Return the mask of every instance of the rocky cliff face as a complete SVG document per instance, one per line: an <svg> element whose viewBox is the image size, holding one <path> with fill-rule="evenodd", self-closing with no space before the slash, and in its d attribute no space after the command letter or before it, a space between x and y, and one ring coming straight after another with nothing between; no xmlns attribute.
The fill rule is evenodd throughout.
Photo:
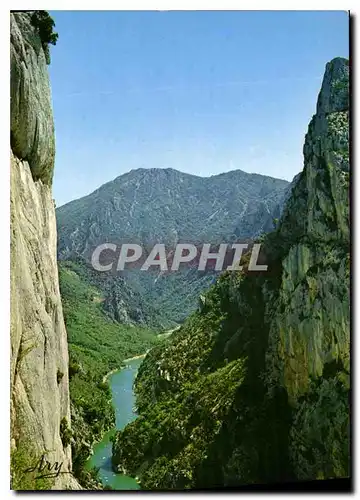
<svg viewBox="0 0 360 500"><path fill-rule="evenodd" d="M349 67L347 59L338 58L328 63L318 100L316 113L310 123L304 146L304 170L295 178L277 229L263 238L263 251L269 269L265 272L228 272L223 274L205 296L202 307L163 345L152 350L141 365L136 384L140 417L117 434L113 449L113 463L116 468L140 477L144 489L199 488L280 481L347 477L350 472L349 428L350 312L349 169Z"/></svg>
<svg viewBox="0 0 360 500"><path fill-rule="evenodd" d="M333 362L341 364L345 371L349 372L349 249L350 245L349 222L349 68L347 60L339 58L328 63L317 105L317 111L310 123L304 146L304 170L298 179L285 209L278 235L285 245L281 253L287 252L282 261L282 281L277 302L278 314L271 327L270 336L275 342L280 359L284 362L282 379L291 396L297 396L308 388L309 378L322 376L325 364Z"/></svg>
<svg viewBox="0 0 360 500"><path fill-rule="evenodd" d="M11 17L11 421L12 489L79 489L78 485L71 474L60 474L55 478L35 479L34 474L24 473L24 469L35 465L43 453L51 464L62 463L61 472L71 471L71 450L68 442L70 415L69 401L67 337L64 324L59 290L56 254L56 224L54 203L52 198L51 185L54 162L54 129L49 82L45 58L40 39L31 23L31 16L27 13L13 13Z"/></svg>

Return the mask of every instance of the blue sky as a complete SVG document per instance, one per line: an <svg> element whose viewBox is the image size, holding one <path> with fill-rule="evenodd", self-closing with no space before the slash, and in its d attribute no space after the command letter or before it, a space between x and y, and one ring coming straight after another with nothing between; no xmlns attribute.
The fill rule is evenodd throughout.
<svg viewBox="0 0 360 500"><path fill-rule="evenodd" d="M348 18L345 12L256 11L184 12L51 11L59 36L58 45L51 47L52 59L49 69L52 88L57 148L54 183L54 195L57 206L90 193L102 184L134 168L168 167L203 176L239 169L291 180L302 168L302 147L309 120L313 114L326 62L337 56L348 57Z"/></svg>

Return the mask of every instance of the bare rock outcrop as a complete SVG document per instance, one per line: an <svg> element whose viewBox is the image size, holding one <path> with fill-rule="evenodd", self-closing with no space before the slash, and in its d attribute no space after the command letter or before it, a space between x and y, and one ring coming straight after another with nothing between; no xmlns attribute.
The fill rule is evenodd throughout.
<svg viewBox="0 0 360 500"><path fill-rule="evenodd" d="M69 400L67 336L64 323L59 289L56 250L57 235L54 203L52 198L51 185L54 163L54 128L49 81L44 53L40 39L31 23L31 13L12 13L11 18L11 419L12 489L81 489L72 475L66 472L71 471L71 449L69 442L70 404ZM41 481L33 478L33 484L24 471L24 467L36 466L36 461L44 454L50 463L62 463L61 473L56 477Z"/></svg>

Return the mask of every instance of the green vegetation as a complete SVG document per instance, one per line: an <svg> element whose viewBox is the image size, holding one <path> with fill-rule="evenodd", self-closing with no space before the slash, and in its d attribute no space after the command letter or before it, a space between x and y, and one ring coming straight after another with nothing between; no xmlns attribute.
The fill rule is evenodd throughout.
<svg viewBox="0 0 360 500"><path fill-rule="evenodd" d="M40 453L38 456L33 450L33 444L22 442L18 444L16 449L11 451L11 490L22 491L47 490L51 489L53 482L53 478L38 478L38 471L29 472L27 469L34 467L40 458Z"/></svg>
<svg viewBox="0 0 360 500"><path fill-rule="evenodd" d="M172 272L159 276L157 270L151 270L145 273L139 270L134 269L129 273L129 277L136 288L140 287L142 296L146 297L150 297L153 302L160 306L159 311L165 329L170 329L183 322L196 308L198 295L204 290L208 289L210 285L214 282L218 273L206 271L202 272L192 268L180 267L179 272Z"/></svg>
<svg viewBox="0 0 360 500"><path fill-rule="evenodd" d="M345 359L349 349L346 338L340 339L340 330L335 324L334 314L346 319L347 309L332 312L332 303L325 298L332 294L344 301L349 286L345 277L347 255L340 244L336 269L322 265L321 246L317 248L321 265L309 267L298 292L309 301L292 309L280 299L280 288L288 286L281 279L283 269L276 259L271 262L268 273L227 272L223 274L205 295L202 309L194 314L165 342L151 351L140 367L135 388L140 416L116 435L113 446L113 466L139 478L142 489L187 489L217 487L305 478L310 479L347 476L349 469L348 402L349 392L345 369L341 364L331 371L324 365L324 377L314 378L314 388L302 399L300 381L309 379L308 367L317 361L318 351L314 348L308 352L307 364L301 360L307 341L311 346L314 341L288 337L283 341L293 342L292 348L296 356L286 355L283 371L284 383L279 385L278 371L283 361L279 353L287 347L273 333L278 318L295 316L300 333L302 321L309 322L310 333L317 328L317 311L321 310L332 326L326 325L324 347L333 341L331 335L337 336L341 355ZM301 364L291 371L287 366L288 361L294 363L297 356ZM331 254L329 247L323 250L326 256ZM278 347L273 352L272 345L275 341ZM285 248L279 241L278 249Z"/></svg>
<svg viewBox="0 0 360 500"><path fill-rule="evenodd" d="M45 54L47 64L50 64L51 60L50 57L49 44L56 45L58 38L58 33L52 31L55 26L55 22L51 17L48 12L41 10L38 11L34 11L31 17L31 23L36 29L41 40L43 49Z"/></svg>
<svg viewBox="0 0 360 500"><path fill-rule="evenodd" d="M333 89L336 93L345 92L348 94L349 90L349 81L346 79L342 79L344 80L337 80L333 85Z"/></svg>
<svg viewBox="0 0 360 500"><path fill-rule="evenodd" d="M57 370L57 382L59 385L64 375L64 373L59 370Z"/></svg>
<svg viewBox="0 0 360 500"><path fill-rule="evenodd" d="M335 370L335 377L325 378L321 380L313 381L308 394L300 400L294 418L294 424L291 431L292 449L292 460L296 467L297 477L303 480L315 478L320 479L335 477L347 477L350 473L349 457L350 453L349 398L349 389L339 378L345 372ZM308 451L305 456L302 452L304 448ZM332 459L328 460L329 455Z"/></svg>
<svg viewBox="0 0 360 500"><path fill-rule="evenodd" d="M168 329L177 324L169 320L162 310L149 304L145 298L148 293L145 289L140 292L128 286L127 280L120 273L116 274L112 272L99 272L93 269L93 267L82 258L78 256L64 263L68 269L73 269L83 282L97 291L97 296L93 300L101 303L101 310L113 324L114 322L122 324L135 325L158 330ZM149 287L150 288L156 277L152 274L150 278Z"/></svg>
<svg viewBox="0 0 360 500"><path fill-rule="evenodd" d="M288 463L288 453L285 447L289 410L280 393L276 395L277 404L284 406L280 417L273 412L274 401L263 401L266 390L260 377L263 368L268 329L262 322L262 303L259 286L264 280L263 275L254 278L241 272L229 272L222 275L206 294L203 309L193 314L177 332L161 346L152 350L140 367L136 383L137 404L140 414L137 420L128 425L123 432L118 432L113 447L113 462L115 466L139 477L142 489L188 489L239 484L260 480L279 473L291 475ZM259 477L256 470L247 470L249 460L247 447L251 444L254 450L265 449L264 454L258 458L260 467L264 470L263 476ZM274 448L272 435L276 436L278 447ZM239 323L240 312L247 312ZM237 291L239 286L244 292L240 295ZM268 455L271 451L271 461Z"/></svg>
<svg viewBox="0 0 360 500"><path fill-rule="evenodd" d="M123 359L143 353L158 342L154 331L143 327L118 324L103 309L103 297L100 291L85 280L87 271L85 265L79 262L61 262L59 266L59 277L65 322L68 334L69 352L69 373L70 385L73 469L75 475L85 488L93 485L94 475L83 469L94 442L100 440L103 434L114 426L114 413L109 385L103 380L107 372L121 367ZM66 443L70 436L67 433Z"/></svg>
<svg viewBox="0 0 360 500"><path fill-rule="evenodd" d="M66 417L61 418L60 427L60 435L63 446L65 449L71 443L72 433L72 432L69 426L68 421Z"/></svg>
<svg viewBox="0 0 360 500"><path fill-rule="evenodd" d="M341 58L328 67L318 104L318 113L310 123L304 147L305 165L293 186L284 211L273 232L262 237L262 251L269 269L265 272L236 271L224 273L201 299L200 307L164 344L151 350L139 369L135 387L139 417L114 435L112 460L115 469L139 478L142 489L153 490L213 488L251 484L348 477L350 473L349 419L350 355L350 281L349 192L343 173L348 171L343 151L348 151L348 130L346 85L339 86L340 95L329 95L332 80L347 78L347 66ZM249 254L243 260L244 267Z"/></svg>

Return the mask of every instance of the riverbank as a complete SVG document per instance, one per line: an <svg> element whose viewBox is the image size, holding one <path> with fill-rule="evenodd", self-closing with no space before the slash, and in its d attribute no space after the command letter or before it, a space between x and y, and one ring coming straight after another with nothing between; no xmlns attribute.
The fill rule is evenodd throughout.
<svg viewBox="0 0 360 500"><path fill-rule="evenodd" d="M105 383L111 375L112 375L125 368L125 366L122 367L113 369L104 376L102 382ZM150 349L145 353L129 358L126 359L121 362L123 363L128 363L138 359L144 358L149 351Z"/></svg>
<svg viewBox="0 0 360 500"><path fill-rule="evenodd" d="M131 362L135 360L144 358L148 353L150 350L149 348L146 352L140 355L136 356L123 360L123 363L127 363ZM115 371L117 371L116 369Z"/></svg>
<svg viewBox="0 0 360 500"><path fill-rule="evenodd" d="M165 338L169 337L172 333L180 329L181 327L181 325L177 325L176 327L163 333L158 334L157 337L158 338Z"/></svg>
<svg viewBox="0 0 360 500"><path fill-rule="evenodd" d="M93 445L93 455L88 459L86 467L89 470L94 467L99 468L99 478L104 486L109 486L115 490L134 490L141 489L135 478L127 475L114 472L112 465L112 438L117 431L122 429L129 423L137 418L135 407L135 395L133 391L133 384L139 367L146 353L135 357L132 361L127 360L126 366L115 371L110 378L109 383L111 389L114 409L115 411L115 424L114 428L105 433L101 441Z"/></svg>
<svg viewBox="0 0 360 500"><path fill-rule="evenodd" d="M89 470L94 467L99 468L99 477L104 486L109 486L113 489L118 490L135 490L140 488L136 478L131 477L126 474L115 473L112 467L112 438L117 430L121 430L129 423L137 418L135 395L133 391L133 386L137 373L139 367L143 360L150 350L149 348L145 353L128 358L122 361L120 367L112 370L106 374L103 378L104 383L108 381L111 391L116 420L114 428L105 433L100 441L93 444L92 449L93 453L87 462L86 468ZM158 334L159 340L170 336L174 331L179 329L179 326L171 330Z"/></svg>
<svg viewBox="0 0 360 500"><path fill-rule="evenodd" d="M114 369L107 373L103 378L102 383L105 383L110 376L120 370L118 369L120 368L115 368L117 369Z"/></svg>
<svg viewBox="0 0 360 500"><path fill-rule="evenodd" d="M156 338L166 338L170 336L173 332L179 330L181 326L182 325L178 325L178 326L174 328L163 333L158 334ZM145 353L123 360L122 363L128 363L138 359L141 359L145 357L151 349L148 349ZM106 374L103 378L103 384L107 381L109 377L120 370L124 368L125 367L121 367L112 370Z"/></svg>

